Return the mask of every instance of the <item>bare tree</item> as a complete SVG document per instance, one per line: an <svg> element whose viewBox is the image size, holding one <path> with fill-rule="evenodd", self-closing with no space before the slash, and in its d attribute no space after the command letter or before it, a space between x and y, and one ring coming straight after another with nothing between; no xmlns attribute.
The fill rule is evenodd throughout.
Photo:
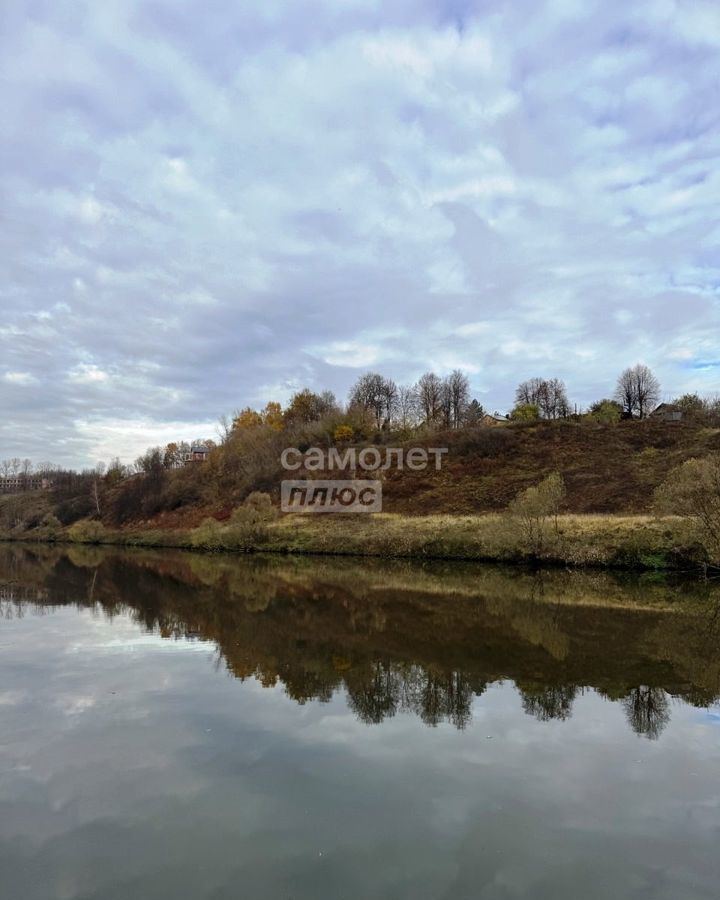
<svg viewBox="0 0 720 900"><path fill-rule="evenodd" d="M399 425L403 429L409 428L416 424L417 418L418 400L416 391L413 386L402 385L398 387L397 402L397 411L396 413Z"/></svg>
<svg viewBox="0 0 720 900"><path fill-rule="evenodd" d="M531 378L519 384L516 390L516 405L534 405L539 407L539 398L543 391L544 380L540 378Z"/></svg>
<svg viewBox="0 0 720 900"><path fill-rule="evenodd" d="M566 387L564 383L561 379L553 378L546 383L547 405L544 411L547 418L567 418L570 414L570 405L568 400Z"/></svg>
<svg viewBox="0 0 720 900"><path fill-rule="evenodd" d="M92 483L91 494L96 513L99 518L101 515L100 483L105 472L106 467L104 462L98 462L92 473Z"/></svg>
<svg viewBox="0 0 720 900"><path fill-rule="evenodd" d="M448 379L444 378L441 383L440 422L443 428L448 429L452 427L452 405L450 385Z"/></svg>
<svg viewBox="0 0 720 900"><path fill-rule="evenodd" d="M228 439L232 431L232 419L226 414L222 414L219 418L216 428L216 432L221 444L224 444Z"/></svg>
<svg viewBox="0 0 720 900"><path fill-rule="evenodd" d="M424 422L430 425L437 423L442 413L443 387L442 381L435 373L429 372L421 376L415 388L418 399L418 407Z"/></svg>
<svg viewBox="0 0 720 900"><path fill-rule="evenodd" d="M638 735L642 735L651 740L656 740L662 732L670 719L668 696L662 688L645 686L639 686L630 690L622 702L625 709L627 718L632 728Z"/></svg>
<svg viewBox="0 0 720 900"><path fill-rule="evenodd" d="M465 413L469 403L469 380L460 370L456 369L446 378L446 389L448 397L450 410L450 425L454 428L459 428L462 424Z"/></svg>
<svg viewBox="0 0 720 900"><path fill-rule="evenodd" d="M643 364L638 364L623 371L618 379L614 398L622 405L625 416L630 417L637 415L640 419L644 418L655 408L660 398L660 383L649 367Z"/></svg>
<svg viewBox="0 0 720 900"><path fill-rule="evenodd" d="M570 407L564 382L556 378L548 380L540 378L532 378L521 383L516 390L516 405L535 405L543 418L554 419L567 417L570 411Z"/></svg>

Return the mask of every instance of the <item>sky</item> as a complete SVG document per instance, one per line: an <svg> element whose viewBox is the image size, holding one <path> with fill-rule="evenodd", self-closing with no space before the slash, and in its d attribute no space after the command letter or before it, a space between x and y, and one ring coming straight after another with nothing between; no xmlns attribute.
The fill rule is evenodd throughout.
<svg viewBox="0 0 720 900"><path fill-rule="evenodd" d="M409 384L426 371L465 370L476 398L489 410L509 409L517 382L532 376L564 378L572 402L582 406L611 393L620 370L641 360L657 371L665 399L685 391L720 391L720 139L718 93L720 5L702 0L634 2L415 0L256 0L101 0L13 0L0 15L0 458L18 456L82 467L119 455L127 463L150 444L214 435L219 415L289 397L299 388L333 389L342 400L359 374L372 369Z"/></svg>

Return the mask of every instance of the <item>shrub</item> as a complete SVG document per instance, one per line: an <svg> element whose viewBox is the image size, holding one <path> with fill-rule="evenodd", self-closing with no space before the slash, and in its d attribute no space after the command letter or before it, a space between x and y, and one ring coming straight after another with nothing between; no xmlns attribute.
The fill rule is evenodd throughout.
<svg viewBox="0 0 720 900"><path fill-rule="evenodd" d="M707 414L709 410L709 404L696 393L691 394L685 394L673 401L674 405L678 406L685 414L689 418L700 418Z"/></svg>
<svg viewBox="0 0 720 900"><path fill-rule="evenodd" d="M687 460L671 472L667 479L655 492L655 507L658 512L682 516L690 520L697 534L713 562L720 562L720 454L712 454L706 457Z"/></svg>
<svg viewBox="0 0 720 900"><path fill-rule="evenodd" d="M173 510L184 506L188 506L201 500L201 490L197 480L195 468L191 467L186 467L170 474L162 495L162 505L164 509Z"/></svg>
<svg viewBox="0 0 720 900"><path fill-rule="evenodd" d="M224 528L215 518L206 518L198 527L192 530L190 537L190 541L192 546L199 549L218 550L224 548L223 535Z"/></svg>
<svg viewBox="0 0 720 900"><path fill-rule="evenodd" d="M511 419L514 421L525 422L538 420L540 417L539 407L535 404L529 403L522 403L515 406L510 415Z"/></svg>
<svg viewBox="0 0 720 900"><path fill-rule="evenodd" d="M55 515L63 525L70 525L90 515L93 509L93 504L91 498L85 495L64 500L57 504L54 510Z"/></svg>
<svg viewBox="0 0 720 900"><path fill-rule="evenodd" d="M344 424L339 424L334 431L334 439L336 443L348 442L352 440L354 435L353 429L350 425Z"/></svg>
<svg viewBox="0 0 720 900"><path fill-rule="evenodd" d="M106 531L103 525L100 521L88 519L84 519L74 523L68 530L68 536L73 542L95 544L101 543L106 535Z"/></svg>
<svg viewBox="0 0 720 900"><path fill-rule="evenodd" d="M276 513L269 495L261 492L254 492L249 495L244 504L236 509L231 515L229 524L226 530L225 538L227 545L239 549L249 549L256 545L267 541L269 534L267 525L275 518Z"/></svg>
<svg viewBox="0 0 720 900"><path fill-rule="evenodd" d="M555 535L558 531L557 520L560 505L566 494L564 482L559 473L553 473L537 485L520 492L511 502L508 507L508 513L518 530L527 552L534 556L539 556L547 546L550 520L553 520Z"/></svg>
<svg viewBox="0 0 720 900"><path fill-rule="evenodd" d="M275 516L275 512L270 495L264 492L254 491L245 500L243 506L236 509L233 515L237 514L241 509L249 509L254 510L258 517L268 521L272 520Z"/></svg>
<svg viewBox="0 0 720 900"><path fill-rule="evenodd" d="M622 406L613 400L607 399L603 399L593 404L590 408L588 415L591 419L604 424L612 424L620 421L623 411Z"/></svg>
<svg viewBox="0 0 720 900"><path fill-rule="evenodd" d="M42 519L38 528L38 537L51 541L57 540L62 534L63 528L62 524L57 517L48 512Z"/></svg>

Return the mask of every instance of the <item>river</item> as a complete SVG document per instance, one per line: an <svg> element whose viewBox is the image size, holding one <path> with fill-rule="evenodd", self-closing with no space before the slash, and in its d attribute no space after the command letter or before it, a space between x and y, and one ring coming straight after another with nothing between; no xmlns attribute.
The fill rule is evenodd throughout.
<svg viewBox="0 0 720 900"><path fill-rule="evenodd" d="M720 586L689 579L668 582L649 576L523 571L476 565L200 555L190 553L0 544L0 898L10 900L230 900L293 900L582 898L717 898L720 889Z"/></svg>

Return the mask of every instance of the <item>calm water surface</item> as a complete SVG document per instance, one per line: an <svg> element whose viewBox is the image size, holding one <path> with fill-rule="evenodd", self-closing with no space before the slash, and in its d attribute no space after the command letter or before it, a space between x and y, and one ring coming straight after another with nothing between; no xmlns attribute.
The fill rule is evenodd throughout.
<svg viewBox="0 0 720 900"><path fill-rule="evenodd" d="M312 560L236 559L180 554L0 545L0 896L3 900L299 898L454 898L660 898L690 900L720 896L720 589L694 582L675 584L602 575L505 573L491 568Z"/></svg>

